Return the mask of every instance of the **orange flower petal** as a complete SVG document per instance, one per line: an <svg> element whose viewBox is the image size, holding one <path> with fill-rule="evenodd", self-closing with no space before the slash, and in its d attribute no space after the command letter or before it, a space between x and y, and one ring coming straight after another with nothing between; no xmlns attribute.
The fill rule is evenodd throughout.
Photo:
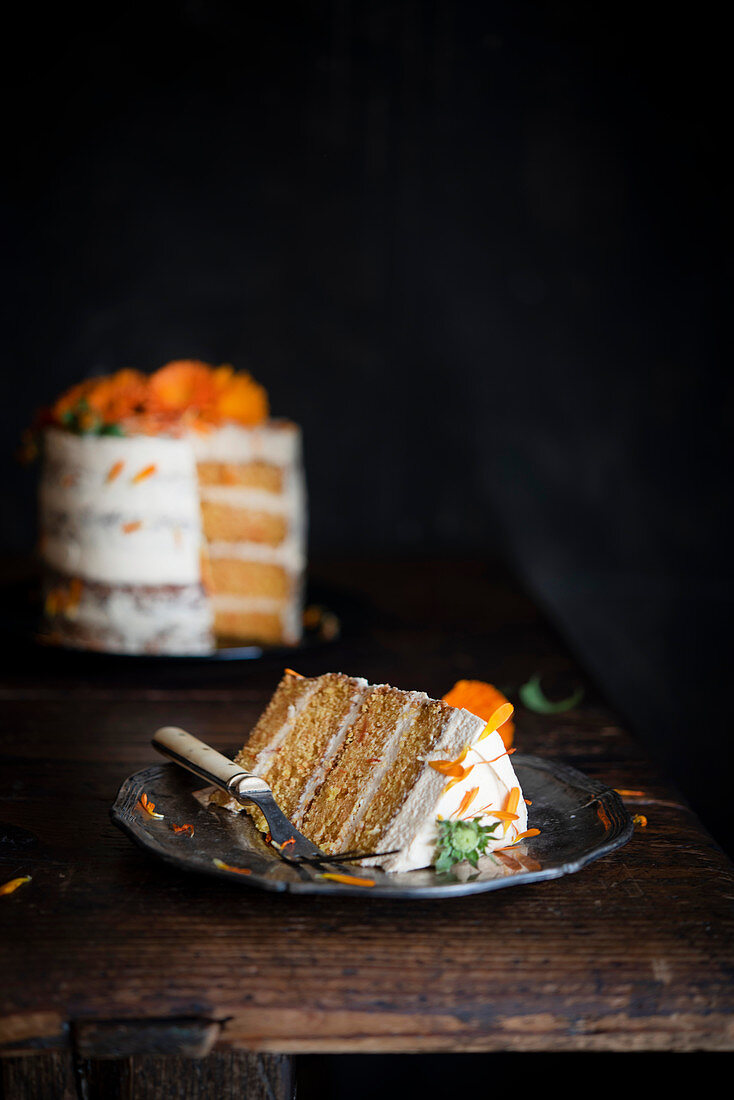
<svg viewBox="0 0 734 1100"><path fill-rule="evenodd" d="M351 876L342 874L326 872L320 875L321 878L330 880L349 885L353 885L363 887L371 887L375 885L375 881L373 880L356 876Z"/></svg>
<svg viewBox="0 0 734 1100"><path fill-rule="evenodd" d="M137 484L156 473L157 469L156 464L150 464L139 471L131 480L132 484Z"/></svg>
<svg viewBox="0 0 734 1100"><path fill-rule="evenodd" d="M597 815L606 830L611 830L611 822L605 809L601 803L597 803Z"/></svg>
<svg viewBox="0 0 734 1100"><path fill-rule="evenodd" d="M13 893L22 885L32 880L30 875L23 875L7 881L4 884L0 885L0 896L8 895Z"/></svg>
<svg viewBox="0 0 734 1100"><path fill-rule="evenodd" d="M138 801L142 808L152 817L156 819L163 819L165 815L155 812L155 803L149 800L146 794L142 793Z"/></svg>
<svg viewBox="0 0 734 1100"><path fill-rule="evenodd" d="M508 702L504 702L495 710L489 720L484 731L478 740L483 740L497 730L502 737L501 730L509 721L514 711L512 704ZM509 749L509 745L505 742L503 736L503 742Z"/></svg>
<svg viewBox="0 0 734 1100"><path fill-rule="evenodd" d="M518 814L511 811L506 811L489 809L488 814L501 820L508 823L518 820L519 816Z"/></svg>
<svg viewBox="0 0 734 1100"><path fill-rule="evenodd" d="M124 460L117 460L110 468L106 477L106 481L109 483L116 479L122 471L124 464Z"/></svg>
<svg viewBox="0 0 734 1100"><path fill-rule="evenodd" d="M218 868L231 872L244 875L251 875L251 869L239 867L226 863L219 859L215 858L213 861Z"/></svg>
<svg viewBox="0 0 734 1100"><path fill-rule="evenodd" d="M443 774L460 777L469 772L471 765L468 769L462 768L462 762L466 758L469 748L468 744L459 756L453 760L441 760L429 761L429 765L436 770Z"/></svg>
<svg viewBox="0 0 734 1100"><path fill-rule="evenodd" d="M477 786L468 790L463 797L461 802L457 808L451 816L461 817L466 812L479 791L479 787Z"/></svg>
<svg viewBox="0 0 734 1100"><path fill-rule="evenodd" d="M449 705L467 710L488 722L494 721L501 705L511 706L501 692L491 684L476 680L459 680L443 698ZM499 726L492 727L498 729L507 748L511 747L514 735L514 726L510 719L513 712L512 708Z"/></svg>
<svg viewBox="0 0 734 1100"><path fill-rule="evenodd" d="M509 791L507 802L505 808L507 812L514 814L518 808L520 796L520 787L514 787Z"/></svg>

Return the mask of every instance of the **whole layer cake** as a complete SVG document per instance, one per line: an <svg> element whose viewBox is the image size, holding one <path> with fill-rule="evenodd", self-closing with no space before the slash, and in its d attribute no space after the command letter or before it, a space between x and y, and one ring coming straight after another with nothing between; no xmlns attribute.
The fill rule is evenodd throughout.
<svg viewBox="0 0 734 1100"><path fill-rule="evenodd" d="M211 652L218 642L296 645L301 636L303 579L305 566L306 508L300 429L291 421L270 419L266 393L248 374L192 361L174 362L149 375L132 370L85 381L62 395L41 420L40 551L45 571L45 613L48 638L66 645L127 653L199 654Z"/></svg>
<svg viewBox="0 0 734 1100"><path fill-rule="evenodd" d="M406 691L335 672L308 679L288 670L235 762L268 781L283 812L303 834L328 853L365 852L387 871L405 871L435 864L444 851L444 863L463 844L469 854L473 836L482 854L516 843L527 831L527 809L507 748L498 729L512 714L512 706L503 699L488 719L415 691ZM215 793L211 800L239 812L241 805ZM265 832L264 820L256 809L247 811Z"/></svg>

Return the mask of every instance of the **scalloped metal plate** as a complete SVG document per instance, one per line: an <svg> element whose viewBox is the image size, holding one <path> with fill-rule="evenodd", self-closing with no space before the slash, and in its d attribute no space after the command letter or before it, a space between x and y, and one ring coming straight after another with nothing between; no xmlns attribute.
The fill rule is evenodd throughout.
<svg viewBox="0 0 734 1100"><path fill-rule="evenodd" d="M202 783L174 764L155 765L126 778L110 811L113 822L150 854L183 870L209 874L231 880L236 886L302 894L373 896L410 899L460 896L551 879L576 872L627 843L633 832L633 823L617 793L570 767L533 756L516 753L512 762L526 797L532 801L529 824L541 833L502 855L482 858L477 870L464 863L448 874L437 874L433 868L389 874L375 868L355 867L353 873L375 882L368 888L321 878L317 870L285 863L255 828L248 815L202 805L194 795ZM142 809L139 799L144 792L164 818L156 819ZM173 825L193 824L193 836L174 832ZM217 867L215 860L250 872L243 874Z"/></svg>

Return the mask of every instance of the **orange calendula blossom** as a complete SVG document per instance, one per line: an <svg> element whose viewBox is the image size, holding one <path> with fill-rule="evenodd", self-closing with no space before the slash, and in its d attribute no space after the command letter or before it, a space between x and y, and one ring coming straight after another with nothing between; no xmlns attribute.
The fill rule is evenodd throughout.
<svg viewBox="0 0 734 1100"><path fill-rule="evenodd" d="M230 366L214 372L217 393L216 400L216 408L217 418L222 421L232 420L245 426L253 426L265 421L269 413L267 392L247 372L234 372Z"/></svg>
<svg viewBox="0 0 734 1100"><path fill-rule="evenodd" d="M46 420L80 434L179 434L188 426L204 429L230 421L245 426L254 426L267 420L269 412L268 392L245 371L236 371L229 365L216 367L198 360L175 360L148 375L136 370L128 369L86 380L68 389L44 415Z"/></svg>
<svg viewBox="0 0 734 1100"><path fill-rule="evenodd" d="M193 838L194 832L195 830L193 824L187 823L179 825L172 824L171 827L173 832L179 835L183 834Z"/></svg>
<svg viewBox="0 0 734 1100"><path fill-rule="evenodd" d="M155 372L149 378L149 398L151 406L170 411L193 409L202 412L212 409L216 400L216 390L212 369L204 362L193 360L171 361Z"/></svg>
<svg viewBox="0 0 734 1100"><path fill-rule="evenodd" d="M123 369L110 376L105 376L94 380L87 397L88 404L93 412L97 414L105 424L117 423L145 405L147 377L139 370Z"/></svg>
<svg viewBox="0 0 734 1100"><path fill-rule="evenodd" d="M103 431L106 426L118 423L144 408L146 401L147 376L136 370L124 369L112 374L88 379L70 388L57 401L51 411L54 422L83 431Z"/></svg>
<svg viewBox="0 0 734 1100"><path fill-rule="evenodd" d="M506 748L511 748L514 736L514 725L511 719L514 708L499 690L487 682L475 680L458 680L447 694L443 696L443 701L451 706L467 710L488 722L484 737L497 728Z"/></svg>

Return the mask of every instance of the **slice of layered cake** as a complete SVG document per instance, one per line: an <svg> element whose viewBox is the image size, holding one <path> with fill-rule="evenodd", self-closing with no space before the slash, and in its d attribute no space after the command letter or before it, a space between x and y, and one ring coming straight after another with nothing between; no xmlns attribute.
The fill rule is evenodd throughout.
<svg viewBox="0 0 734 1100"><path fill-rule="evenodd" d="M510 703L502 703L488 721L417 691L406 691L337 673L307 679L287 670L275 693L235 762L267 780L280 806L299 831L328 853L362 852L375 855L374 861L388 871L405 871L434 864L441 823L466 823L485 851L505 847L517 840L527 828L527 810L507 749L497 730L513 712ZM242 806L215 793L211 800L239 812ZM260 828L267 829L257 809L250 813Z"/></svg>
<svg viewBox="0 0 734 1100"><path fill-rule="evenodd" d="M300 430L293 422L270 419L266 392L246 373L193 361L174 362L149 375L130 370L85 381L65 393L41 418L40 551L45 570L46 638L66 645L127 653L196 654L210 652L219 641L294 645L301 637L303 576L305 567L306 509Z"/></svg>

